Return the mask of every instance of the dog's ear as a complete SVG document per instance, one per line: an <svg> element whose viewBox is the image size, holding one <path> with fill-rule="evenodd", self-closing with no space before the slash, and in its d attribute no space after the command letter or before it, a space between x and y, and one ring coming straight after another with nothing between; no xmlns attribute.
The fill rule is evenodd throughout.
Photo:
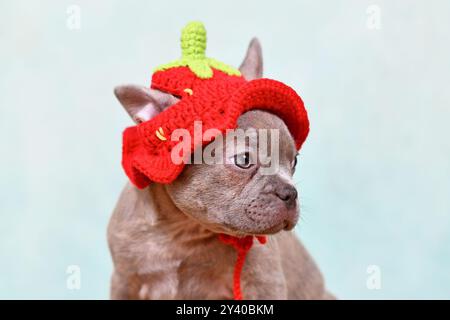
<svg viewBox="0 0 450 320"><path fill-rule="evenodd" d="M115 95L125 109L133 120L134 122L138 124L142 122L148 121L168 107L178 102L180 100L170 94L164 93L158 90L150 89L144 87L133 85L123 85L115 88L114 91Z"/></svg>
<svg viewBox="0 0 450 320"><path fill-rule="evenodd" d="M250 43L248 47L246 55L239 69L245 79L250 80L261 78L263 74L263 64L262 51L260 43L257 38L253 38Z"/></svg>

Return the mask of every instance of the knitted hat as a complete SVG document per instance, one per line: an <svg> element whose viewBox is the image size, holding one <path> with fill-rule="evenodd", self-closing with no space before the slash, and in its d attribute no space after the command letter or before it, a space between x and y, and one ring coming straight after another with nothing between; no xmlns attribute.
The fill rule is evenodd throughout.
<svg viewBox="0 0 450 320"><path fill-rule="evenodd" d="M209 129L218 129L222 134L228 129L236 129L239 116L252 109L264 110L279 116L286 124L294 139L298 151L309 133L309 121L302 100L292 88L278 81L269 79L259 79L247 81L238 70L223 63L205 56L206 42L206 32L201 22L191 22L183 29L181 39L182 56L179 60L157 67L152 77L151 88L168 93L180 98L179 102L171 106L150 120L126 129L123 134L123 152L122 165L131 182L139 188L144 188L152 182L171 183L183 170L185 163L174 164L171 155L172 148L180 141L171 141L171 133L175 130L181 128L187 129L193 137L195 121L201 121L203 133ZM197 147L193 140L190 153ZM210 141L202 141L201 145L206 145Z"/></svg>

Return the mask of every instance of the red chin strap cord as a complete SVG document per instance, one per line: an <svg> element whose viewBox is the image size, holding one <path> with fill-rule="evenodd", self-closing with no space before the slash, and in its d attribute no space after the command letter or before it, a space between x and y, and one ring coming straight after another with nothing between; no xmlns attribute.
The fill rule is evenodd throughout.
<svg viewBox="0 0 450 320"><path fill-rule="evenodd" d="M247 253L252 248L254 236L248 236L240 238L232 236L225 234L219 234L219 239L222 243L233 246L238 253L237 258L234 269L233 284L233 290L234 300L243 300L241 288L241 275ZM261 244L266 244L267 240L266 236L255 236Z"/></svg>

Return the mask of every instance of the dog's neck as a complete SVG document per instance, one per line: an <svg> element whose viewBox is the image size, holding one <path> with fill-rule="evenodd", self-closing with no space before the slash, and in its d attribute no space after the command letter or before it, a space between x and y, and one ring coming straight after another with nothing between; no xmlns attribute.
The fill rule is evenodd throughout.
<svg viewBox="0 0 450 320"><path fill-rule="evenodd" d="M160 220L170 222L181 221L188 222L189 218L176 206L170 197L164 185L156 183L152 183L145 191L149 198L148 200L152 203L152 214Z"/></svg>
<svg viewBox="0 0 450 320"><path fill-rule="evenodd" d="M146 208L145 213L146 222L153 226L157 226L161 233L170 238L171 241L179 242L191 242L194 240L209 239L217 236L218 235L203 226L195 220L188 216L177 207L169 195L165 186L161 184L154 183L145 189L143 194L146 199L144 200Z"/></svg>

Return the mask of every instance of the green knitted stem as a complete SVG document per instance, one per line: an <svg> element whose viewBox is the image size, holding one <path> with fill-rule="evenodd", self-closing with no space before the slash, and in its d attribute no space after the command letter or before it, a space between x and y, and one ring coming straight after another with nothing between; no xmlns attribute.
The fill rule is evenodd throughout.
<svg viewBox="0 0 450 320"><path fill-rule="evenodd" d="M205 53L206 49L206 42L207 40L205 26L200 22L190 22L182 29L181 42L182 55L181 59L159 66L154 71L161 71L176 67L189 67L190 70L200 78L204 79L211 78L213 75L212 67L229 75L241 76L240 71L219 61L206 57Z"/></svg>
<svg viewBox="0 0 450 320"><path fill-rule="evenodd" d="M206 35L206 31L203 24L199 22L191 22L184 27L182 31L181 40L182 57L189 60L201 60L205 58L206 44L207 40Z"/></svg>

